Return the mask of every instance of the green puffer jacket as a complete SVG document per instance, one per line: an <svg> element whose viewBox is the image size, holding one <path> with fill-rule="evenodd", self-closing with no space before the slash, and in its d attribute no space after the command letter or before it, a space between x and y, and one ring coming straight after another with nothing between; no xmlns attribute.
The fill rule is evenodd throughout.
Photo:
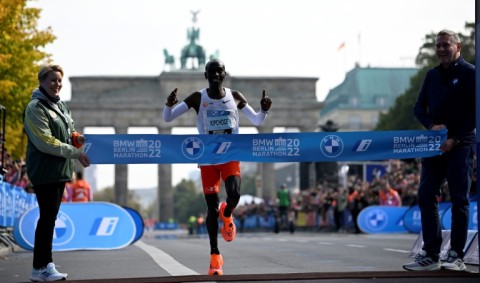
<svg viewBox="0 0 480 283"><path fill-rule="evenodd" d="M76 148L71 144L71 135L74 131L74 125L69 108L64 102L60 101L56 103L49 101L45 94L38 89L33 91L32 98L25 110L24 115L24 125L28 138L26 162L27 172L29 178L33 186L44 184L60 182L68 182L72 180L72 175L75 169L73 159L78 159L83 150Z"/></svg>

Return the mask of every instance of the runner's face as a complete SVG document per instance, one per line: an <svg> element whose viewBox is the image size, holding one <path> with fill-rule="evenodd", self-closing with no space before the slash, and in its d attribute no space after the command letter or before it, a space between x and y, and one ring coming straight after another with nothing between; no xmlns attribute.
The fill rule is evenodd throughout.
<svg viewBox="0 0 480 283"><path fill-rule="evenodd" d="M221 85L226 75L225 69L223 65L215 62L210 64L206 70L205 75L210 85Z"/></svg>

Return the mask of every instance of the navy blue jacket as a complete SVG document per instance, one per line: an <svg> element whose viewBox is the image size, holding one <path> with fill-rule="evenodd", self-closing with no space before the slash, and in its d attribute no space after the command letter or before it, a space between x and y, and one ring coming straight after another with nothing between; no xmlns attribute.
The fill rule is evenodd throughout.
<svg viewBox="0 0 480 283"><path fill-rule="evenodd" d="M461 56L446 69L441 65L436 66L428 71L414 107L414 114L418 120L425 128L430 129L433 124L445 124L448 130L448 138L454 138L464 145L468 145L475 144L476 139L475 134L476 117L475 110L475 66L467 62Z"/></svg>

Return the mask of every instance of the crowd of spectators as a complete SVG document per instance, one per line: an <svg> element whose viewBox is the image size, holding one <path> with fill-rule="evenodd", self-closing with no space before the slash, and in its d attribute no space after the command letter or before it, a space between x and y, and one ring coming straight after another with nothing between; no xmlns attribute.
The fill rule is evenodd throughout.
<svg viewBox="0 0 480 283"><path fill-rule="evenodd" d="M23 188L29 193L33 193L33 188L26 172L26 165L24 159L13 159L7 150L3 152L0 147L0 157L3 153L3 159L0 158L0 168L2 168L4 181L15 186ZM78 181L76 177L78 173L73 176L72 182L67 183L64 195L63 202L86 202L92 200L92 191L89 184L82 178ZM89 189L85 192L77 193L80 189L82 190ZM78 185L79 182L83 182L82 185ZM86 196L84 197L79 197L78 195Z"/></svg>
<svg viewBox="0 0 480 283"><path fill-rule="evenodd" d="M0 147L0 157L3 156L3 158L0 158L0 167L3 171L2 174L5 182L9 183L15 186L21 187L29 191L31 188L30 181L26 172L26 167L25 160L21 159L15 159L11 157L7 150L2 150Z"/></svg>
<svg viewBox="0 0 480 283"><path fill-rule="evenodd" d="M371 205L405 206L410 207L417 204L417 192L420 180L421 164L419 159L389 161L384 174L375 176L369 181L364 181L362 176L348 175L346 186L342 187L338 184L321 184L316 187L305 190L293 190L292 195L292 207L295 211L297 216L301 214L303 218L301 224L304 228L327 231L348 231L360 233L355 220L362 209ZM238 208L236 217L243 218L253 215L260 217L266 217L271 214L277 213L276 202L266 200L261 204L249 204ZM438 196L438 202L448 201L448 185L446 182ZM476 186L476 175L475 173L471 191L472 201L475 200Z"/></svg>

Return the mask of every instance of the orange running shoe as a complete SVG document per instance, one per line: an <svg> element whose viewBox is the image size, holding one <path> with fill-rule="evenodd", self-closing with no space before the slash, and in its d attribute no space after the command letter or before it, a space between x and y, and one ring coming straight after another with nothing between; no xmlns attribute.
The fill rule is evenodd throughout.
<svg viewBox="0 0 480 283"><path fill-rule="evenodd" d="M223 275L223 271L222 267L224 262L223 263L223 259L222 255L218 254L212 254L211 256L210 267L208 273L210 275Z"/></svg>
<svg viewBox="0 0 480 283"><path fill-rule="evenodd" d="M233 216L227 217L224 216L224 211L226 207L226 202L222 202L220 206L219 215L220 219L223 221L223 225L221 229L221 233L223 238L227 242L233 241L236 235L236 228L235 224L233 220Z"/></svg>

